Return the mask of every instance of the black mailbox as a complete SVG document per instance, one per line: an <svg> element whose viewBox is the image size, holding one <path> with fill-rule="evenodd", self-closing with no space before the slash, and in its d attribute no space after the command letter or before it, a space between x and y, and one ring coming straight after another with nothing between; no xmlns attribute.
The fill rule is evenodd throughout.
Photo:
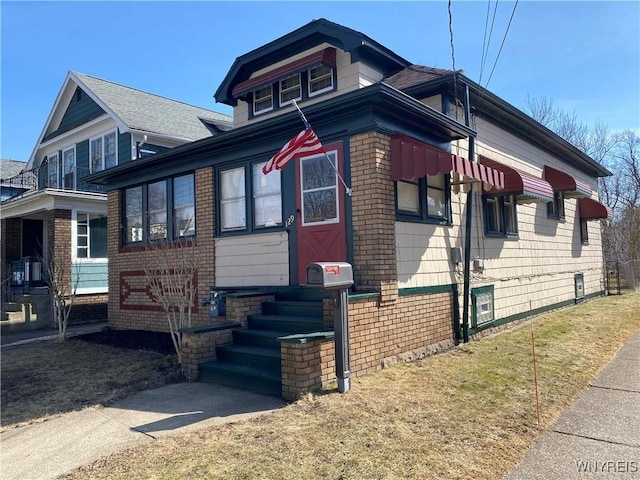
<svg viewBox="0 0 640 480"><path fill-rule="evenodd" d="M325 289L338 289L350 287L353 283L353 272L351 264L344 262L318 262L307 265L307 285Z"/></svg>

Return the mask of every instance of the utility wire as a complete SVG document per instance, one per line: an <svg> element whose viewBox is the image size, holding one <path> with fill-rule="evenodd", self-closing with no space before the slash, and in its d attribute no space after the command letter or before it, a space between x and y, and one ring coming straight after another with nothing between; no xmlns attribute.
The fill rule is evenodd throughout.
<svg viewBox="0 0 640 480"><path fill-rule="evenodd" d="M482 77L487 57L489 50L491 39L496 17L498 5L498 0L496 0L490 29L488 39L485 45L483 45L483 55L481 63L479 80L477 84L481 85ZM488 22L488 17L490 6L491 0L488 0L487 11L487 20ZM486 36L486 24L485 26L485 38Z"/></svg>
<svg viewBox="0 0 640 480"><path fill-rule="evenodd" d="M518 0L516 0L508 23L507 28L504 35L497 55L490 74L486 84L485 89L487 88L490 81L493 75L495 69L502 50L508 34L518 3Z"/></svg>
<svg viewBox="0 0 640 480"><path fill-rule="evenodd" d="M457 82L457 74L455 64L455 54L453 34L451 3L451 0L448 0L449 31L450 35L450 40L452 63L453 76L454 92L454 101L455 117L457 120L458 114L458 105Z"/></svg>

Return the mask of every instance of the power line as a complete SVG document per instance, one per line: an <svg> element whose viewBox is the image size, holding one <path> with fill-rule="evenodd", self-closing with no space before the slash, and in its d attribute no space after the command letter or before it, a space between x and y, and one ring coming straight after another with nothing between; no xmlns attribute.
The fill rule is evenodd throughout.
<svg viewBox="0 0 640 480"><path fill-rule="evenodd" d="M518 0L516 0L512 11L511 16L504 35L497 55L490 74L486 84L485 89L487 88L495 69L499 58L501 53L509 31L518 3Z"/></svg>
<svg viewBox="0 0 640 480"><path fill-rule="evenodd" d="M482 77L488 53L496 17L498 5L498 0L496 0L488 39L485 44L483 40L483 52L481 62L480 70L480 74L478 84L482 85L481 84ZM487 26L491 0L488 0L487 9L487 15L485 25L485 40L486 38L486 26Z"/></svg>

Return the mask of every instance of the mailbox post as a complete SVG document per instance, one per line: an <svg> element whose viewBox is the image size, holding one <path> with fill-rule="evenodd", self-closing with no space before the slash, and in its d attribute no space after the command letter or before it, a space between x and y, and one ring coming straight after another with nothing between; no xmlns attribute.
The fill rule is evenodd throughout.
<svg viewBox="0 0 640 480"><path fill-rule="evenodd" d="M329 290L334 301L334 316L336 372L339 392L344 393L350 390L350 365L348 315L348 289L353 283L353 277L352 266L345 262L317 262L307 266L307 286Z"/></svg>

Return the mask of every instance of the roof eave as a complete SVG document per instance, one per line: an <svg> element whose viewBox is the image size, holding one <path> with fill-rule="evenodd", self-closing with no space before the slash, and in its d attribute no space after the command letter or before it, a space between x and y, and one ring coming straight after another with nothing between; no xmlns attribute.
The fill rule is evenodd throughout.
<svg viewBox="0 0 640 480"><path fill-rule="evenodd" d="M289 33L236 58L229 71L216 91L214 97L217 102L233 105L234 101L231 92L234 84L247 78L236 78L247 67L247 76L254 71L286 58L295 53L292 49L296 51L302 51L320 43L324 41L351 53L357 50L368 51L370 56L374 56L379 60L389 65L394 64L398 65L398 69L408 67L411 63L364 34L321 18L313 21Z"/></svg>
<svg viewBox="0 0 640 480"><path fill-rule="evenodd" d="M398 90L383 83L379 83L338 96L326 101L304 107L306 116L312 121L315 129L318 125L331 123L338 115L355 115L357 110L367 111L376 110L424 127L425 121L432 126L430 133L444 140L464 138L475 135L475 131ZM153 165L157 169L166 162L170 163L179 159L184 160L184 156L195 157L202 155L211 156L212 149L237 148L238 145L259 139L281 137L283 131L295 130L300 124L300 119L298 114L293 108L290 112L228 131L218 135L187 144L175 147L168 151L150 156L93 174L82 179L90 183L106 185L117 182L128 175L132 169L143 169Z"/></svg>

